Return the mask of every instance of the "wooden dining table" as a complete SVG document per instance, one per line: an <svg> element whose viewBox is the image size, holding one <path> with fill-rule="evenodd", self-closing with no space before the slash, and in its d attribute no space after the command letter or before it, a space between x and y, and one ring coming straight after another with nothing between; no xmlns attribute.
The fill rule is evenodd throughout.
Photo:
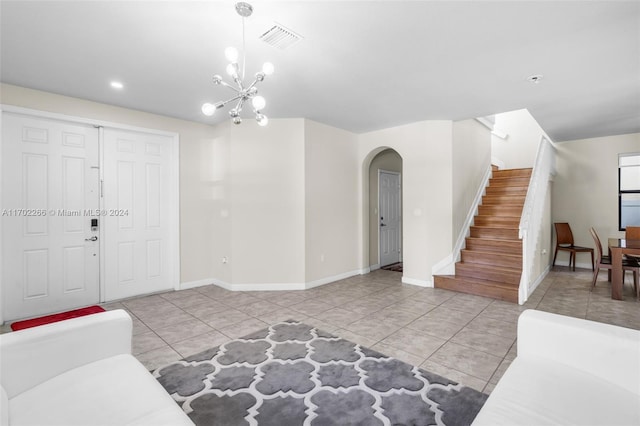
<svg viewBox="0 0 640 426"><path fill-rule="evenodd" d="M611 255L612 270L611 271L611 277L612 299L621 300L623 299L623 277L622 260L624 254L640 255L640 240L629 240L622 238L608 238L609 251Z"/></svg>

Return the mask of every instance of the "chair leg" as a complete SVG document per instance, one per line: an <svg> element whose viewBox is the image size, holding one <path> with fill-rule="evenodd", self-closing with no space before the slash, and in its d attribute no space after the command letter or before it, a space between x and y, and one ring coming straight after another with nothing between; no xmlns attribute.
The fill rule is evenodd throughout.
<svg viewBox="0 0 640 426"><path fill-rule="evenodd" d="M573 269L571 270L575 271L576 255L576 253L571 252L570 259L570 267L571 265L571 260L573 263Z"/></svg>
<svg viewBox="0 0 640 426"><path fill-rule="evenodd" d="M596 267L594 271L594 275L590 291L593 291L594 287L595 289L596 281L598 276L599 270L600 268L598 267L600 266Z"/></svg>
<svg viewBox="0 0 640 426"><path fill-rule="evenodd" d="M552 266L552 267L555 266L555 263L558 250L557 247L556 247L553 259Z"/></svg>
<svg viewBox="0 0 640 426"><path fill-rule="evenodd" d="M596 270L594 268L595 263L594 262L594 253L593 251L589 252L591 253L592 271Z"/></svg>

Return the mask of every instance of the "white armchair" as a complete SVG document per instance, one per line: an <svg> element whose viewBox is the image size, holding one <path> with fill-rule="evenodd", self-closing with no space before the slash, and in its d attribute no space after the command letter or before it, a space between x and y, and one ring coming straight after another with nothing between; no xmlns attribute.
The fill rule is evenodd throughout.
<svg viewBox="0 0 640 426"><path fill-rule="evenodd" d="M473 426L526 425L622 425L626 426L640 425L640 331L596 322L539 311L527 310L520 315L518 323L518 354L498 383L474 421Z"/></svg>
<svg viewBox="0 0 640 426"><path fill-rule="evenodd" d="M191 421L144 366L131 355L132 320L124 310L117 310L100 313L0 335L0 425L62 425L66 426L109 425L194 425Z"/></svg>

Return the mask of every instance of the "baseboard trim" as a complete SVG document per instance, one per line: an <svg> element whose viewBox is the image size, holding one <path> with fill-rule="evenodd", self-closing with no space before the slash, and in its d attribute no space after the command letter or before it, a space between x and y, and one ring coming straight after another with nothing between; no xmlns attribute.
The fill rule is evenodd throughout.
<svg viewBox="0 0 640 426"><path fill-rule="evenodd" d="M434 286L433 281L429 280L421 280L403 276L402 279L402 283L407 284L423 287L433 288Z"/></svg>
<svg viewBox="0 0 640 426"><path fill-rule="evenodd" d="M306 289L308 289L316 287L333 282L344 279L354 276L358 275L362 275L366 273L364 269L357 269L359 270L354 270L340 274L312 281L306 283Z"/></svg>
<svg viewBox="0 0 640 426"><path fill-rule="evenodd" d="M181 283L178 289L185 290L210 285L215 285L230 291L279 291L302 290L313 288L358 275L362 275L371 272L366 268L351 271L320 279L308 282L300 283L259 283L231 284L215 278L211 278Z"/></svg>
<svg viewBox="0 0 640 426"><path fill-rule="evenodd" d="M528 291L527 300L532 295L539 285L546 277L550 271L552 266L548 265L545 269L535 281L531 286L530 285ZM522 301L524 302L520 304L522 304L527 301Z"/></svg>
<svg viewBox="0 0 640 426"><path fill-rule="evenodd" d="M215 279L201 279L203 280L199 280L193 281L180 283L177 290L185 290L204 286L213 284L214 280Z"/></svg>

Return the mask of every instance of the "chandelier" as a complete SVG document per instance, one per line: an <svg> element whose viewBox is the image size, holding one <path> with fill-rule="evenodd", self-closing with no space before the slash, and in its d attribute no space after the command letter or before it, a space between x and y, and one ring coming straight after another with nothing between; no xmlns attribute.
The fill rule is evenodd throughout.
<svg viewBox="0 0 640 426"><path fill-rule="evenodd" d="M227 47L225 50L225 56L229 63L226 68L227 74L232 78L235 85L226 83L220 75L214 75L213 80L214 84L224 86L230 89L234 92L234 96L226 101L218 102L214 104L210 103L205 103L202 107L203 115L212 116L219 109L230 103L237 101L236 105L228 112L234 124L240 124L242 121L240 115L246 102L250 100L256 120L259 125L264 126L268 124L268 117L261 112L266 104L264 97L258 95L257 84L263 81L267 75L271 75L274 70L274 65L268 62L264 63L261 71L255 74L254 80L249 84L245 84L245 65L246 61L245 42L245 18L249 17L253 12L253 8L250 4L243 2L238 2L235 6L236 11L242 18L242 68L238 62L239 55L238 50L233 47Z"/></svg>

